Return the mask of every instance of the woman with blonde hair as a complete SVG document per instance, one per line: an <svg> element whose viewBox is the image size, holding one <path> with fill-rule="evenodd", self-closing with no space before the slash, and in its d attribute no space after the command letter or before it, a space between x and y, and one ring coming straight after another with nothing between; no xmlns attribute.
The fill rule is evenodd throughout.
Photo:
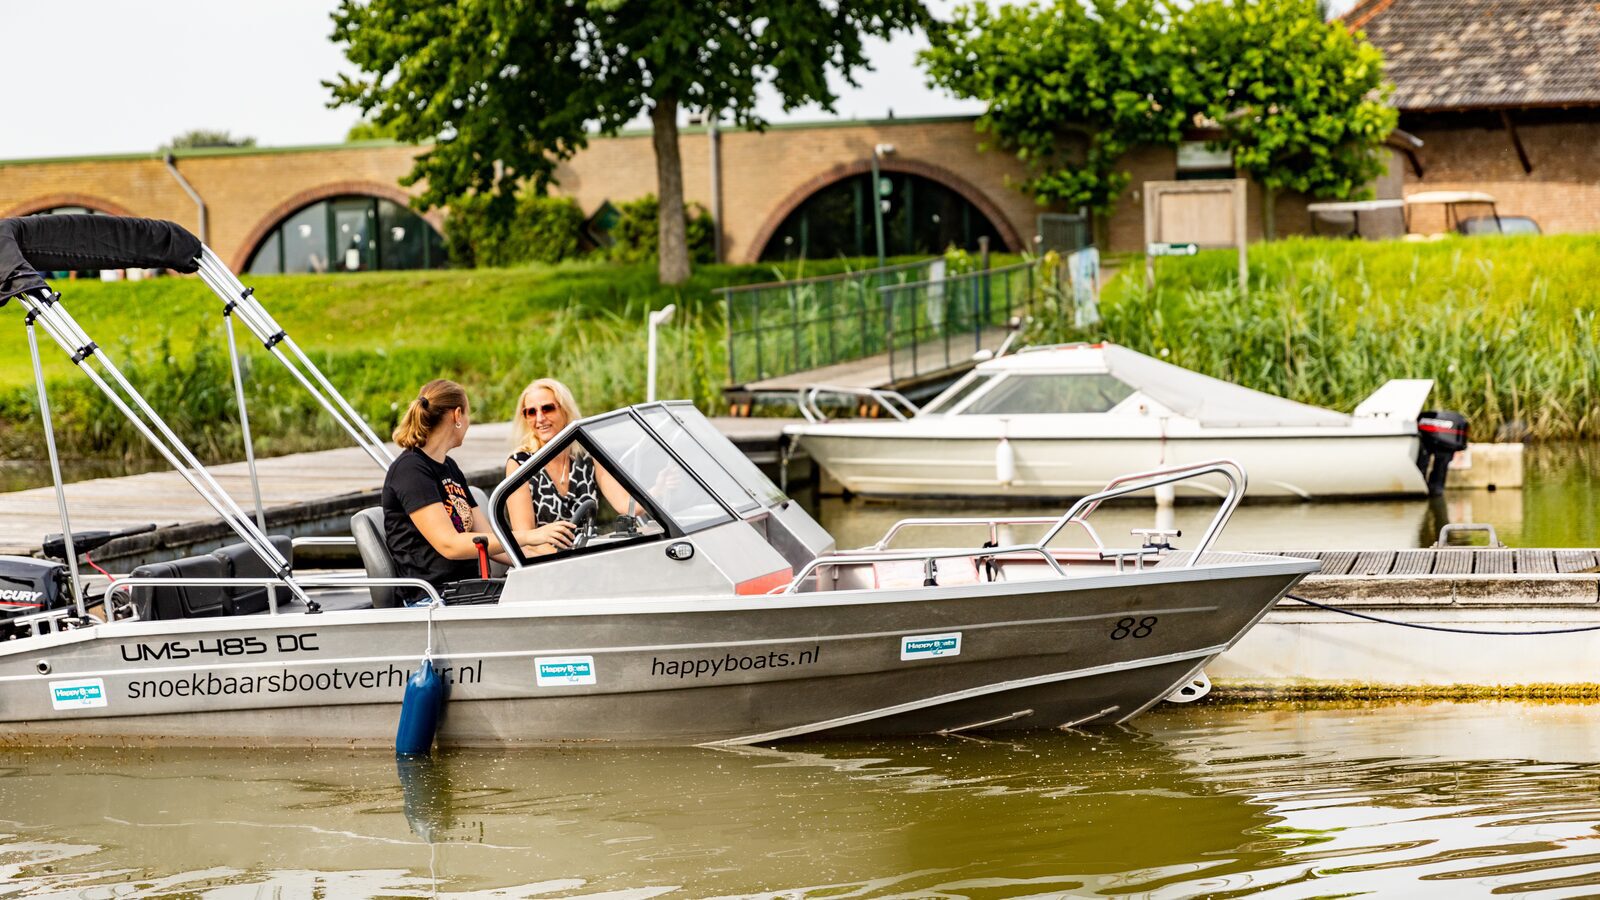
<svg viewBox="0 0 1600 900"><path fill-rule="evenodd" d="M583 501L603 496L619 511L629 505L628 494L575 443L547 462L537 475L507 499L507 513L514 529L533 529L570 521ZM572 393L560 380L541 378L532 382L521 392L513 423L514 451L507 460L506 471L508 477L572 422L583 417Z"/></svg>
<svg viewBox="0 0 1600 900"><path fill-rule="evenodd" d="M450 582L479 577L474 536L487 535L489 555L506 562L505 550L481 518L464 473L448 453L462 444L470 424L470 407L464 390L454 381L438 379L426 384L405 411L392 437L403 451L388 468L382 493L386 542L400 577L420 578L439 588ZM513 537L526 553L546 553L571 545L572 526L561 523L553 528L513 530Z"/></svg>

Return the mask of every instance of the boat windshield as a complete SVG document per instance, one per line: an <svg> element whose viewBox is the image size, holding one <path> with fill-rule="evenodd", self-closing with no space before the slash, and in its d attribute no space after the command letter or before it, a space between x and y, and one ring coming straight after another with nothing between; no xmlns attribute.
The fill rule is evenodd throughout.
<svg viewBox="0 0 1600 900"><path fill-rule="evenodd" d="M734 478L686 428L683 423L661 406L642 408L638 411L653 431L698 474L719 497L742 516L755 512L761 508L761 504Z"/></svg>
<svg viewBox="0 0 1600 900"><path fill-rule="evenodd" d="M744 514L757 508L775 506L789 499L762 471L700 412L687 402L671 402L643 412L646 420L669 445L699 470L701 465L680 448L692 446L690 453L704 453L714 465L726 473L733 483L725 493L722 481L707 480L729 505ZM753 499L756 505L750 506L747 498Z"/></svg>
<svg viewBox="0 0 1600 900"><path fill-rule="evenodd" d="M988 383L993 377L987 373L973 372L944 392L920 411L924 414L934 414L949 413L968 397Z"/></svg>
<svg viewBox="0 0 1600 900"><path fill-rule="evenodd" d="M1013 373L970 404L961 414L976 415L1096 414L1109 411L1135 392L1134 388L1112 375L1101 373L1047 373L1029 374Z"/></svg>
<svg viewBox="0 0 1600 900"><path fill-rule="evenodd" d="M639 487L685 534L733 521L725 507L702 486L701 482L674 459L654 436L629 415L617 415L581 426L584 436L596 445L596 449L621 468L615 475ZM680 452L681 456L704 477L707 473L698 461ZM717 469L724 479L729 476Z"/></svg>

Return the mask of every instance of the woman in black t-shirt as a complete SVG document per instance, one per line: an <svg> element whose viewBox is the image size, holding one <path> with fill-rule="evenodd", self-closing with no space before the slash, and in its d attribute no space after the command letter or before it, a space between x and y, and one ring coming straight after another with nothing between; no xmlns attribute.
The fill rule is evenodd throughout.
<svg viewBox="0 0 1600 900"><path fill-rule="evenodd" d="M439 588L450 582L478 577L474 535L487 535L490 555L505 562L504 549L481 518L461 468L446 454L462 444L470 424L470 409L464 390L454 382L441 379L427 383L408 408L392 437L404 450L388 469L382 494L386 542L400 577L421 578ZM540 529L513 529L513 536L526 553L550 552L570 546L573 531L568 523Z"/></svg>
<svg viewBox="0 0 1600 900"><path fill-rule="evenodd" d="M548 462L531 481L520 487L507 498L507 514L513 528L538 528L565 521L569 523L582 503L602 496L619 512L627 511L630 505L628 493L575 444ZM572 393L564 384L554 379L542 378L529 384L520 396L513 427L516 448L507 461L506 472L509 476L569 424L582 417Z"/></svg>

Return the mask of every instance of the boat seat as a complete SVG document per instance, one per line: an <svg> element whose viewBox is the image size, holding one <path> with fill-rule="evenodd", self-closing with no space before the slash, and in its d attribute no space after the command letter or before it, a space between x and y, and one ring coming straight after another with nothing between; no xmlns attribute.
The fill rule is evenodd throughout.
<svg viewBox="0 0 1600 900"><path fill-rule="evenodd" d="M921 560L894 560L872 563L874 587L892 589L923 587L926 574L925 563ZM972 556L936 560L936 579L938 586L965 585L974 585L979 583L976 561Z"/></svg>
<svg viewBox="0 0 1600 900"><path fill-rule="evenodd" d="M226 546L214 551L212 555L227 564L229 577L248 578L271 577L275 574L249 545L241 543ZM256 586L241 586L223 589L227 595L228 615L248 615L264 612L269 609L267 588ZM293 566L293 548L291 538L285 535L271 535L269 540L274 548ZM278 591L278 603L283 604L293 595L285 589Z"/></svg>
<svg viewBox="0 0 1600 900"><path fill-rule="evenodd" d="M397 568L387 546L385 533L383 509L379 507L369 507L354 514L351 519L351 532L355 540L367 576L374 578L397 578ZM400 605L395 596L395 587L369 586L373 608L391 608Z"/></svg>
<svg viewBox="0 0 1600 900"><path fill-rule="evenodd" d="M268 609L267 588L258 586L136 586L131 589L132 599L141 620L169 620L255 614ZM269 577L273 574L249 545L240 543L225 546L210 554L139 566L130 573L130 577L193 578ZM270 536L273 546L292 564L292 540L286 536ZM280 600L286 602L289 594L280 591Z"/></svg>
<svg viewBox="0 0 1600 900"><path fill-rule="evenodd" d="M188 618L219 617L226 614L226 588L206 586L136 586L131 589L132 601L141 620L175 620ZM211 554L140 566L130 572L130 577L175 578L228 578L228 564Z"/></svg>

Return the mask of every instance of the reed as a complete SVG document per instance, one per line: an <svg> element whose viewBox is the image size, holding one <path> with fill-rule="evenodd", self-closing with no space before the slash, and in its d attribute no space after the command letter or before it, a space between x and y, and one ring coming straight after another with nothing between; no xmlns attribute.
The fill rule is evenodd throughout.
<svg viewBox="0 0 1600 900"><path fill-rule="evenodd" d="M1295 239L1250 247L1251 287L1246 297L1236 287L1232 252L1207 252L1190 259L1158 259L1156 289L1144 289L1142 260L1134 260L1107 288L1101 304L1103 323L1091 334L1075 333L1056 319L1039 324L1036 339L1104 338L1185 367L1299 401L1348 411L1390 378L1431 378L1436 382L1429 406L1460 411L1469 418L1475 440L1591 438L1600 436L1600 320L1600 239L1591 235L1505 238L1457 238L1423 244Z"/></svg>

